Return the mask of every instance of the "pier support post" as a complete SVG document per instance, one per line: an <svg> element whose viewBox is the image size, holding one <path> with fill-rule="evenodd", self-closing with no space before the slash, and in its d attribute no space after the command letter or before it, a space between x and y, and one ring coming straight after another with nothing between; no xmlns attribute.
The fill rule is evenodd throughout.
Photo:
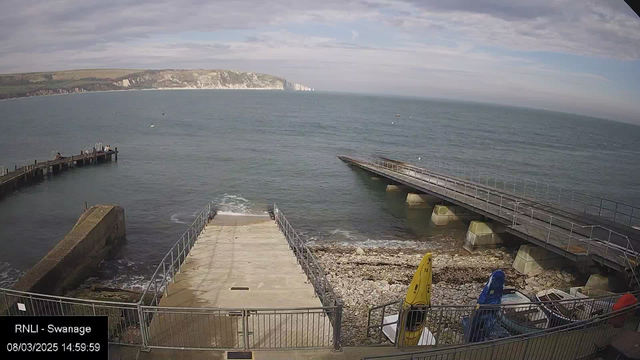
<svg viewBox="0 0 640 360"><path fill-rule="evenodd" d="M432 213L431 220L435 225L439 226L443 226L452 223L459 223L463 221L478 220L482 217L462 207L451 205L435 205Z"/></svg>
<svg viewBox="0 0 640 360"><path fill-rule="evenodd" d="M522 274L529 275L535 274L545 269L565 267L566 263L566 259L557 254L540 247L533 245L521 245L513 264L513 268Z"/></svg>
<svg viewBox="0 0 640 360"><path fill-rule="evenodd" d="M411 207L430 207L435 204L441 201L437 197L426 194L409 193L407 194L406 203Z"/></svg>
<svg viewBox="0 0 640 360"><path fill-rule="evenodd" d="M388 192L397 192L405 190L406 188L405 186L396 184L389 184L391 185L387 185L386 190Z"/></svg>
<svg viewBox="0 0 640 360"><path fill-rule="evenodd" d="M500 233L501 234L505 232L504 226L502 224L496 223L477 221L474 220L470 223L463 247L467 251L472 252L480 250L495 248L503 243Z"/></svg>

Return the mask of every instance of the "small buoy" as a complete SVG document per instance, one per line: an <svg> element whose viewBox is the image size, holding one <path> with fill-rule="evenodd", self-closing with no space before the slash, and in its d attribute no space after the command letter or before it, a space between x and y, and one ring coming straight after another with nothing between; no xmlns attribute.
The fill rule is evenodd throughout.
<svg viewBox="0 0 640 360"><path fill-rule="evenodd" d="M419 162L421 159L421 157L418 157Z"/></svg>
<svg viewBox="0 0 640 360"><path fill-rule="evenodd" d="M408 117L411 119L412 117L413 116Z"/></svg>
<svg viewBox="0 0 640 360"><path fill-rule="evenodd" d="M166 113L162 113L163 117L165 114Z"/></svg>
<svg viewBox="0 0 640 360"><path fill-rule="evenodd" d="M151 124L150 127L153 128L156 126L153 124Z"/></svg>
<svg viewBox="0 0 640 360"><path fill-rule="evenodd" d="M391 123L392 124L394 124L393 120Z"/></svg>

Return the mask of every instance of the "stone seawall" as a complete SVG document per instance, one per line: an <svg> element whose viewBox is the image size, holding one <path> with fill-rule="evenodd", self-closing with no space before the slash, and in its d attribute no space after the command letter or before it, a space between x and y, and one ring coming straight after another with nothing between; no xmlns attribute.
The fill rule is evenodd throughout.
<svg viewBox="0 0 640 360"><path fill-rule="evenodd" d="M85 280L116 247L124 241L126 235L124 209L115 205L95 205L84 213L70 232L38 263L25 274L11 289L15 290L60 295L76 287Z"/></svg>

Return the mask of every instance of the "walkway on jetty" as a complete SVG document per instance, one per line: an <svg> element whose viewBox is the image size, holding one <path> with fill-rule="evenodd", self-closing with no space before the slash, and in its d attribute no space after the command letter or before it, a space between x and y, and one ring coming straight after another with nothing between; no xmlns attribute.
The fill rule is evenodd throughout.
<svg viewBox="0 0 640 360"><path fill-rule="evenodd" d="M237 308L322 307L320 300L314 293L314 289L301 269L284 236L275 223L268 215L258 216L217 215L205 228L200 235L196 246L190 252L189 258L168 288L169 295L162 298L160 306Z"/></svg>
<svg viewBox="0 0 640 360"><path fill-rule="evenodd" d="M149 328L150 346L193 348L222 348L235 349L330 347L333 342L333 328L321 301L276 222L266 215L218 215L206 225L181 268L167 287L167 294L161 298L158 309Z"/></svg>
<svg viewBox="0 0 640 360"><path fill-rule="evenodd" d="M99 151L94 151L88 154L73 155L68 157L40 162L35 161L34 164L17 167L13 171L3 170L4 174L0 174L0 198L4 195L26 184L43 179L45 175L55 174L77 166L81 166L111 161L113 156L117 162L118 151L116 147L115 150Z"/></svg>
<svg viewBox="0 0 640 360"><path fill-rule="evenodd" d="M435 196L447 202L464 208L506 225L508 232L539 246L550 250L574 261L586 263L593 261L625 273L635 283L639 283L633 271L640 263L640 232L629 226L625 226L603 218L580 212L553 203L518 195L506 190L507 186L493 186L476 182L457 176L453 176L402 162L384 158L368 158L364 159L340 156L342 161L388 179L395 183L402 184L421 192Z"/></svg>

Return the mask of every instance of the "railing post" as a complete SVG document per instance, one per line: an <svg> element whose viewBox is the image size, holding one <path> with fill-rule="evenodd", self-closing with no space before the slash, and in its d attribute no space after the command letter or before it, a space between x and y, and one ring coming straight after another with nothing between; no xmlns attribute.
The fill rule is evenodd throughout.
<svg viewBox="0 0 640 360"><path fill-rule="evenodd" d="M175 277L174 262L173 247L171 250L171 270L172 282L175 282ZM178 244L179 246L179 243Z"/></svg>
<svg viewBox="0 0 640 360"><path fill-rule="evenodd" d="M148 346L148 331L145 320L144 319L144 315L142 307L142 300L143 302L142 298L137 304L137 309L139 320L140 332L142 343L142 349L140 350L148 352L150 350Z"/></svg>
<svg viewBox="0 0 640 360"><path fill-rule="evenodd" d="M603 200L604 199L600 198L600 203L599 207L598 216L602 215L601 214L602 207L603 201Z"/></svg>
<svg viewBox="0 0 640 360"><path fill-rule="evenodd" d="M400 304L398 314L398 318L396 324L396 328L395 341L394 341L396 349L401 349L404 345L404 328L405 320L404 322L405 314L405 310L402 305L404 304L401 301Z"/></svg>
<svg viewBox="0 0 640 360"><path fill-rule="evenodd" d="M550 234L552 223L552 218L554 217L550 216L549 229L548 227L547 243L548 243L550 239Z"/></svg>
<svg viewBox="0 0 640 360"><path fill-rule="evenodd" d="M342 304L339 304L335 309L334 323L333 332L333 342L334 350L336 351L340 350L341 346L340 340L341 336L342 308Z"/></svg>
<svg viewBox="0 0 640 360"><path fill-rule="evenodd" d="M487 198L485 211L486 210L488 211L489 200L490 196L490 192L491 191L487 190Z"/></svg>
<svg viewBox="0 0 640 360"><path fill-rule="evenodd" d="M567 250L569 250L571 242L573 229L574 228L574 224L575 223L571 222L571 227L569 237L569 241L567 245Z"/></svg>
<svg viewBox="0 0 640 360"><path fill-rule="evenodd" d="M558 205L562 204L561 203L562 188L559 188L558 201ZM573 200L573 192L572 194L572 202Z"/></svg>
<svg viewBox="0 0 640 360"><path fill-rule="evenodd" d="M164 288L165 296L168 296L168 287L167 276L166 267L164 259L162 260L163 270L163 281L165 285Z"/></svg>
<svg viewBox="0 0 640 360"><path fill-rule="evenodd" d="M609 235L607 241L608 246L606 247L605 254L608 255L608 251L611 243L610 240L611 238L612 230L609 230ZM626 257L626 254L625 255Z"/></svg>
<svg viewBox="0 0 640 360"><path fill-rule="evenodd" d="M248 313L246 309L243 309L242 312L243 332L243 343L244 349L245 351L249 349L248 330Z"/></svg>
<svg viewBox="0 0 640 360"><path fill-rule="evenodd" d="M513 217L513 221L512 225L514 226L517 225L517 210L519 202L518 200L515 201Z"/></svg>

